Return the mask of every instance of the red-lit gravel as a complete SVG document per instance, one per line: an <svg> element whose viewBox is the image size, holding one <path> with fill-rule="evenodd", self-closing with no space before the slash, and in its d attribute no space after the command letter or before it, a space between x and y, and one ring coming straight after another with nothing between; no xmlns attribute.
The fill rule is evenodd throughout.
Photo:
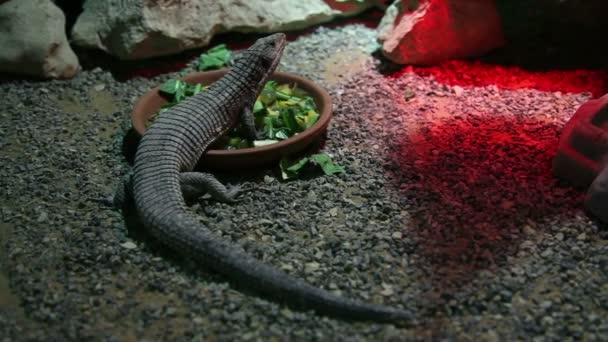
<svg viewBox="0 0 608 342"><path fill-rule="evenodd" d="M570 70L536 71L526 70L516 66L509 66L493 65L479 62L461 61L449 61L437 66L425 67L408 67L392 76L397 78L404 73L415 73L422 76L432 76L439 82L453 86L477 86L475 87L494 85L501 89L534 89L547 92L578 93L591 92L594 97L599 97L608 92L608 72L599 70Z"/></svg>

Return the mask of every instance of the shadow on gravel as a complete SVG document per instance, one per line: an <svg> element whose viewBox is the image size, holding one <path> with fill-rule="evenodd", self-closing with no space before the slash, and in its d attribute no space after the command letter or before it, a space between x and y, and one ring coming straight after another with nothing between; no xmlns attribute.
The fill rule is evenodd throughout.
<svg viewBox="0 0 608 342"><path fill-rule="evenodd" d="M557 147L561 125L533 118L485 116L455 117L432 123L397 144L391 172L403 196L414 199L419 205L411 215L410 231L416 234L415 238L433 271L432 281L436 286L440 297L447 300L475 277L476 271L503 266L507 257L516 254L519 243L537 233L548 219L559 217L571 217L582 205L583 193L556 180L551 173L551 162Z"/></svg>

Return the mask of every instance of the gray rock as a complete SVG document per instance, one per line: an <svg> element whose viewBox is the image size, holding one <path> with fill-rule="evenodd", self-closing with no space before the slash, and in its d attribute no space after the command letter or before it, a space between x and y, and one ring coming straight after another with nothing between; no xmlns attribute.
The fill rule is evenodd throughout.
<svg viewBox="0 0 608 342"><path fill-rule="evenodd" d="M402 64L433 64L450 59L478 56L504 44L503 34L501 29L499 16L493 1L480 0L464 1L451 0L447 1L434 0L423 2L415 9L406 9L400 0L394 2L387 10L378 27L378 39L382 44L383 55L394 62Z"/></svg>
<svg viewBox="0 0 608 342"><path fill-rule="evenodd" d="M552 257L553 255L553 251L550 249L548 249L541 252L541 256L547 258Z"/></svg>
<svg viewBox="0 0 608 342"><path fill-rule="evenodd" d="M137 245L134 243L130 241L128 241L121 244L121 247L128 249L133 249L137 248Z"/></svg>
<svg viewBox="0 0 608 342"><path fill-rule="evenodd" d="M241 32L271 32L295 30L326 22L338 17L357 14L371 7L374 3L366 2L360 4L338 5L332 1L312 0L308 1L292 0L261 0L251 1L229 0L187 0L176 2L168 2L133 0L106 1L102 0L87 0L84 5L84 11L78 19L72 31L74 45L101 49L122 59L135 59L172 54L193 48L206 46L215 34L228 31Z"/></svg>
<svg viewBox="0 0 608 342"><path fill-rule="evenodd" d="M320 264L316 262L309 262L311 263L307 263L306 262L304 271L307 275L308 274L315 272L320 269Z"/></svg>
<svg viewBox="0 0 608 342"><path fill-rule="evenodd" d="M61 10L49 0L39 0L23 1L14 0L0 3L0 47L0 71L16 73L48 78L72 78L80 68L78 59L68 43L65 31L65 17Z"/></svg>

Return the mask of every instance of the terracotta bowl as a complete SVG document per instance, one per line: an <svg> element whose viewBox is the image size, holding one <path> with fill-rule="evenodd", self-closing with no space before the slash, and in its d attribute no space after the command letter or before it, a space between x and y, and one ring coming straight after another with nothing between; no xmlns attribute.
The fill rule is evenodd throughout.
<svg viewBox="0 0 608 342"><path fill-rule="evenodd" d="M217 169L247 168L268 165L279 160L283 157L301 152L322 137L326 130L332 115L332 105L330 96L324 89L307 79L291 73L277 72L269 78L279 83L295 83L313 98L317 106L320 116L318 120L313 126L297 135L274 144L257 147L234 150L209 150L199 162L199 166ZM135 106L132 115L133 130L141 136L145 131L146 123L167 101L159 92L159 87L155 87L142 96ZM213 71L192 73L180 79L193 83L211 84L226 73L227 68Z"/></svg>

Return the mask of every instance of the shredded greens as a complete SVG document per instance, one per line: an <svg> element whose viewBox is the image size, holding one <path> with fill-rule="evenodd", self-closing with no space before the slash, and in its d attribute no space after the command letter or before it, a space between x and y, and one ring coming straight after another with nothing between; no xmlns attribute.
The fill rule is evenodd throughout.
<svg viewBox="0 0 608 342"><path fill-rule="evenodd" d="M327 153L318 153L310 156L302 158L294 162L290 162L288 159L284 158L280 161L281 174L283 179L290 179L299 177L309 164L319 166L326 175L345 172L344 168L335 163Z"/></svg>
<svg viewBox="0 0 608 342"><path fill-rule="evenodd" d="M201 54L198 61L197 68L198 71L203 71L207 70L218 69L228 65L230 61L232 56L232 52L227 48L225 44L220 44L208 50L207 53Z"/></svg>

